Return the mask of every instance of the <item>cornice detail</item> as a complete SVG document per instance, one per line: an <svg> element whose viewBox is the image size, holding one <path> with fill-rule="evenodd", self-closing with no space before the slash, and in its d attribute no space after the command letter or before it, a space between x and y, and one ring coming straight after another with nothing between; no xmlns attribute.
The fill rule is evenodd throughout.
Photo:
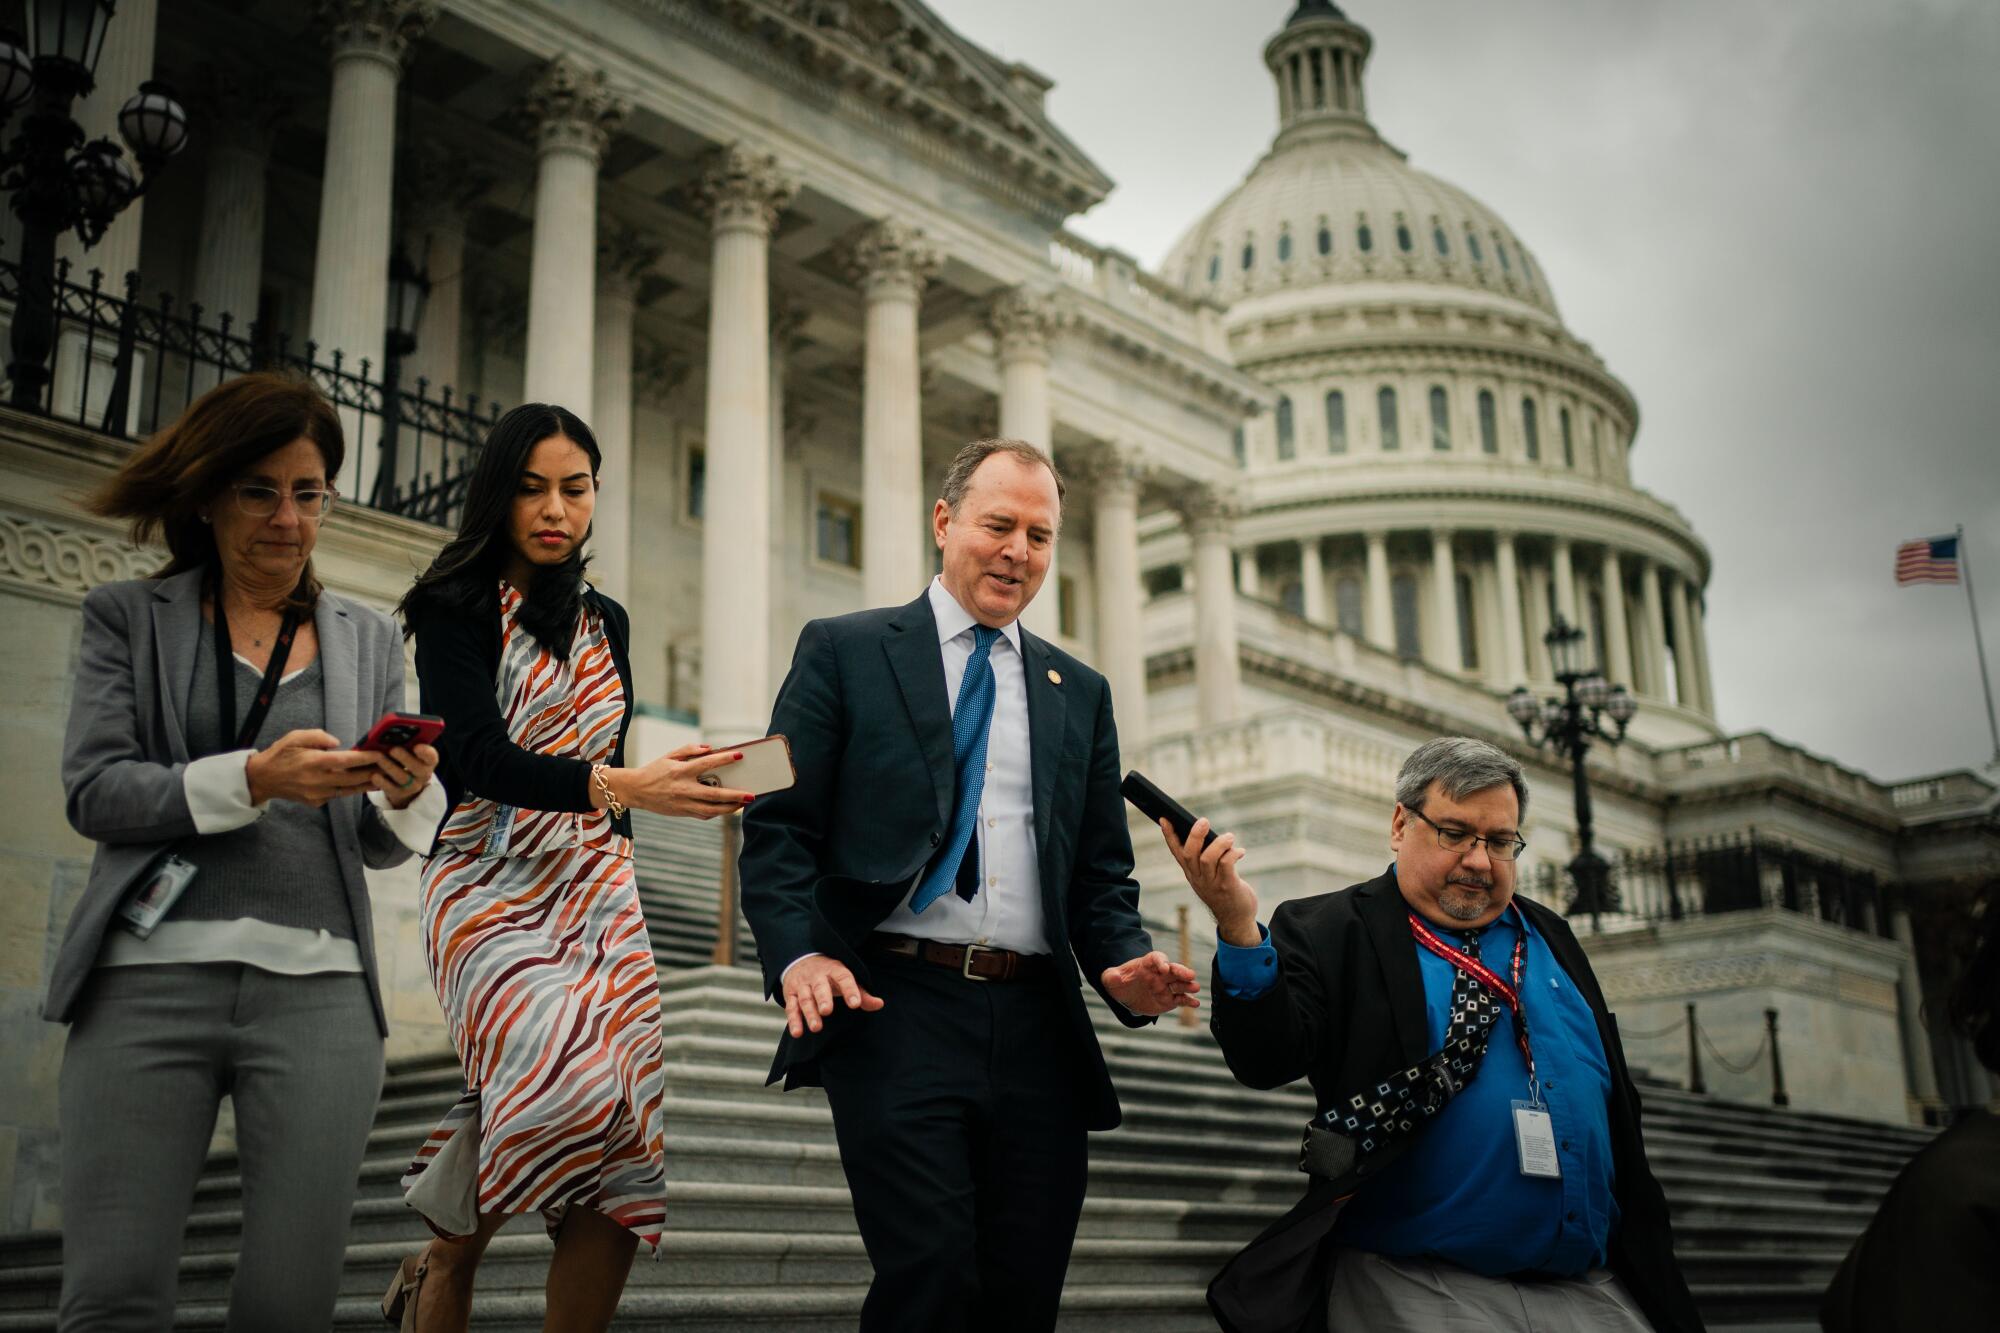
<svg viewBox="0 0 2000 1333"><path fill-rule="evenodd" d="M440 8L433 0L312 0L313 23L336 60L349 55L370 55L401 67L410 50L439 18Z"/></svg>
<svg viewBox="0 0 2000 1333"><path fill-rule="evenodd" d="M103 584L147 576L162 563L162 552L137 547L117 537L66 527L0 509L0 580L58 592L77 599Z"/></svg>
<svg viewBox="0 0 2000 1333"><path fill-rule="evenodd" d="M575 151L600 160L611 136L623 125L631 110L629 101L611 89L603 70L590 69L566 53L548 61L520 102L520 114L535 128L538 152Z"/></svg>
<svg viewBox="0 0 2000 1333"><path fill-rule="evenodd" d="M775 155L759 152L739 142L716 151L695 187L695 200L715 229L750 228L768 234L775 226L778 217L791 202L799 187L797 179L782 170Z"/></svg>
<svg viewBox="0 0 2000 1333"><path fill-rule="evenodd" d="M872 224L856 236L847 247L846 266L850 276L870 300L886 297L916 298L942 267L942 254L921 229L893 218Z"/></svg>

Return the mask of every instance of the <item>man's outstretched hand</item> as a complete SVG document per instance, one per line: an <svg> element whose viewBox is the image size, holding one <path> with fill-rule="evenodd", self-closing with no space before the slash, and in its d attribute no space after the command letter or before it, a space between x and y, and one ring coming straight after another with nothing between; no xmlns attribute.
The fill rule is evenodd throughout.
<svg viewBox="0 0 2000 1333"><path fill-rule="evenodd" d="M833 1014L836 996L850 1008L868 1012L880 1011L885 1002L862 987L849 968L834 958L821 954L811 954L795 962L783 975L782 984L788 1031L793 1038L801 1038L807 1030L821 1032L824 1018Z"/></svg>
<svg viewBox="0 0 2000 1333"><path fill-rule="evenodd" d="M1187 967L1173 962L1162 952L1154 951L1120 965L1105 969L1100 978L1105 991L1127 1009L1140 1015L1157 1016L1179 1007L1198 1008L1200 987L1194 972Z"/></svg>

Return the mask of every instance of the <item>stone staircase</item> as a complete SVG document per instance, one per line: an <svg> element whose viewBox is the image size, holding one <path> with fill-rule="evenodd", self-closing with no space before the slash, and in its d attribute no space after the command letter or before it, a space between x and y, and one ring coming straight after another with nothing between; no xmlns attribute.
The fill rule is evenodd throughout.
<svg viewBox="0 0 2000 1333"><path fill-rule="evenodd" d="M669 1227L661 1258L636 1261L616 1328L684 1333L852 1329L869 1278L822 1094L764 1087L779 1015L761 999L754 968L709 966L719 831L676 820L668 830L644 829L643 890L661 956L667 1070ZM1297 1197L1302 1181L1289 1160L1310 1101L1303 1089L1258 1094L1235 1085L1205 1031L1166 1024L1132 1033L1104 1016L1099 1029L1127 1115L1119 1131L1093 1136L1091 1181L1064 1302L1064 1330L1212 1330L1201 1293L1209 1276L1250 1236ZM1712 1326L1808 1327L1819 1293L1901 1163L1926 1140L1924 1131L1724 1103L1659 1086L1647 1090L1647 1136L1654 1165L1672 1202L1682 1263ZM395 1187L415 1145L460 1088L456 1061L447 1055L393 1063L361 1175L337 1328L381 1327L375 1303L397 1260L427 1236ZM220 1327L240 1229L240 1185L233 1153L215 1153L199 1186L182 1266L181 1329ZM533 1220L502 1232L481 1272L475 1329L538 1330L550 1243ZM53 1232L0 1237L0 1330L53 1329L61 1244Z"/></svg>

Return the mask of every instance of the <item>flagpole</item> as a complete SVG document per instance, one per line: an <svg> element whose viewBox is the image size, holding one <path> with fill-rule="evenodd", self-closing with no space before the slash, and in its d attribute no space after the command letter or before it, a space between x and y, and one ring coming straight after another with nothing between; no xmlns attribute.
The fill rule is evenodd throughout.
<svg viewBox="0 0 2000 1333"><path fill-rule="evenodd" d="M1995 706L1978 617L1970 571L1968 550L1963 527L1961 523L1956 528L1958 558L1968 599L1986 706L1994 749L1992 765L2000 768L2000 720L1996 720Z"/></svg>

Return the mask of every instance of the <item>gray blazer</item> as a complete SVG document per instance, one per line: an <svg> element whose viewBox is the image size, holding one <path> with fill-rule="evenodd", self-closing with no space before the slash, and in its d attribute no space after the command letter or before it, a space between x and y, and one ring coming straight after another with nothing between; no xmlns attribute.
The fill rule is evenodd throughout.
<svg viewBox="0 0 2000 1333"><path fill-rule="evenodd" d="M117 907L140 872L166 847L196 834L181 775L191 757L184 728L197 652L206 644L209 628L201 613L201 571L166 577L103 584L86 596L75 692L65 738L62 773L69 823L98 846L85 888L69 922L52 971L43 1017L65 1023L73 1016ZM400 634L388 616L324 592L314 615L324 682L325 729L346 744L356 743L382 713L403 705L405 672ZM364 796L349 796L330 802L331 826L378 1026L387 1035L363 866L389 868L413 855Z"/></svg>

